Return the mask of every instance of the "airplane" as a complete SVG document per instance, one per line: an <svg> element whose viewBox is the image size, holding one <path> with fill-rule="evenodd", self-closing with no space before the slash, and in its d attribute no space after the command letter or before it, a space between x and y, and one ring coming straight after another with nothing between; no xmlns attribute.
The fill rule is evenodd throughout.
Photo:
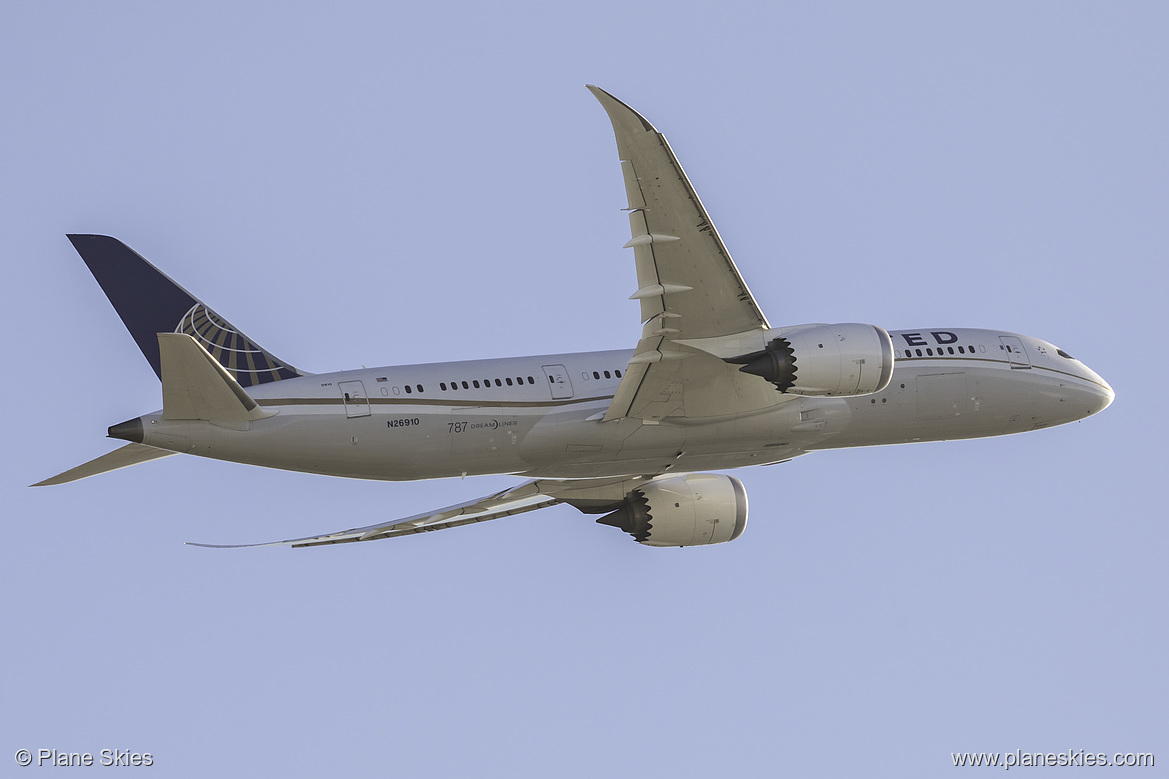
<svg viewBox="0 0 1169 779"><path fill-rule="evenodd" d="M785 462L811 451L1004 435L1069 423L1102 411L1115 397L1107 382L1082 362L1048 341L998 330L938 327L891 331L867 323L771 325L757 303L669 144L646 118L607 92L588 85L611 119L623 174L638 288L630 297L640 306L641 338L633 349L400 366L311 374L273 356L123 243L102 235L68 235L162 383L162 409L109 427L108 436L128 442L120 449L32 486L60 484L179 453L300 472L391 481L507 474L527 479L517 486L463 503L367 526L265 544L195 544L217 548L280 545L296 548L386 539L466 525L566 503L652 547L678 547L729 542L743 534L748 514L748 496L740 480L714 471Z"/></svg>

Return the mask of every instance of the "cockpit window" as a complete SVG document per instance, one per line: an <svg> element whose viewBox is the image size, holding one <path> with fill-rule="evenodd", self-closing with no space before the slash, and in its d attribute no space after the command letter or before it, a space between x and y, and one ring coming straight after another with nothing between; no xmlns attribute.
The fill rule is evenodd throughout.
<svg viewBox="0 0 1169 779"><path fill-rule="evenodd" d="M1057 348L1057 354L1062 357L1068 359L1075 359L1069 354L1063 350Z"/></svg>

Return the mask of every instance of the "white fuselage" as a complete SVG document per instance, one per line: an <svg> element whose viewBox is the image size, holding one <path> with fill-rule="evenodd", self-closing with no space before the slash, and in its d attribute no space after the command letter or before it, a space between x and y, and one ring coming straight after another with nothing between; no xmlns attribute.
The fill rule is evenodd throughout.
<svg viewBox="0 0 1169 779"><path fill-rule="evenodd" d="M966 329L891 331L896 358L892 381L880 393L850 398L793 397L775 392L775 404L750 414L647 424L635 419L601 422L633 352L625 350L366 369L305 376L251 387L248 393L275 416L231 428L200 421L166 421L160 412L143 416L143 443L154 447L242 463L339 476L396 481L495 473L563 479L731 468L782 461L814 450L1003 435L1079 420L1108 406L1114 395L1106 382L1088 367L1041 340L999 331Z"/></svg>

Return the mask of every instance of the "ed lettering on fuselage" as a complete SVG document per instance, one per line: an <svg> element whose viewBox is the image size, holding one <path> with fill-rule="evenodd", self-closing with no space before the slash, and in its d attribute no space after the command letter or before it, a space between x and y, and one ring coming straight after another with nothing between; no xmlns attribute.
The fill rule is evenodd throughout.
<svg viewBox="0 0 1169 779"><path fill-rule="evenodd" d="M1079 420L1107 408L1114 396L1108 384L1085 364L1045 340L996 330L935 328L889 332L870 324L814 324L773 327L761 311L664 136L633 109L596 87L588 87L608 113L615 132L631 230L642 334L634 349L364 369L325 374L308 374L273 356L118 240L100 235L69 236L162 382L162 409L113 426L108 435L130 442L109 454L40 483L58 484L177 453L311 473L391 481L506 473L527 479L515 487L468 502L365 527L278 542L295 547L373 540L448 528L566 503L650 546L688 546L733 541L746 527L748 501L740 480L710 471L781 462L817 450L1014 434Z"/></svg>

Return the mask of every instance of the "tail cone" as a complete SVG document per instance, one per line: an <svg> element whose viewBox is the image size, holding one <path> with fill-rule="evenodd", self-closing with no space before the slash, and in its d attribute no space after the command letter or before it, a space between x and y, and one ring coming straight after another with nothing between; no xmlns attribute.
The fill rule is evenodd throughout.
<svg viewBox="0 0 1169 779"><path fill-rule="evenodd" d="M142 443L144 436L143 425L140 417L114 425L108 428L108 437L129 441L135 443Z"/></svg>

